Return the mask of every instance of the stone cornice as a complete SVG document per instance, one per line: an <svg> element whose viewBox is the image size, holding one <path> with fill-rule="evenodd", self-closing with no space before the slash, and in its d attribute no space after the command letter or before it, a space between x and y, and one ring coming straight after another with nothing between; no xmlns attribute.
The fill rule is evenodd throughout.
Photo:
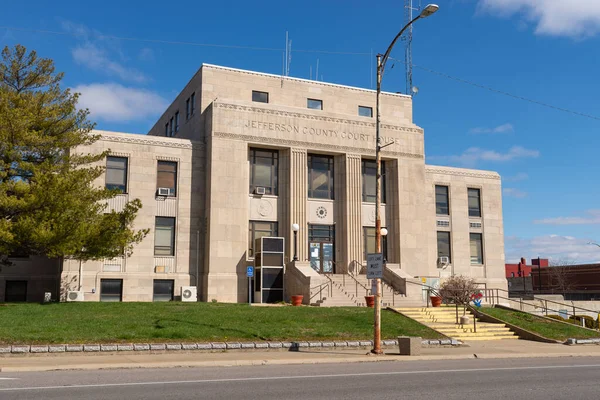
<svg viewBox="0 0 600 400"><path fill-rule="evenodd" d="M343 146L303 141L256 136L236 134L225 132L213 132L213 137L262 143L273 145L277 145L289 147L306 147L314 149L320 149L348 153L355 153L360 152L363 154L375 154L375 148L360 148L348 146ZM389 151L384 149L381 151L385 156L421 159L425 158L422 155L409 153Z"/></svg>
<svg viewBox="0 0 600 400"><path fill-rule="evenodd" d="M261 114L265 114L286 117L291 117L309 120L346 124L365 127L375 129L375 122L370 122L358 121L358 120L314 115L295 112L271 109L215 101L212 104L215 109L220 109L250 112ZM382 124L380 128L384 129L409 133L423 134L423 129L386 124Z"/></svg>
<svg viewBox="0 0 600 400"><path fill-rule="evenodd" d="M108 142L124 143L144 145L149 145L161 147L167 147L185 149L204 149L206 144L194 141L184 141L180 139L172 140L165 138L152 136L153 139L149 139L147 135L139 135L131 134L130 136L114 135L103 133L100 134L100 140Z"/></svg>
<svg viewBox="0 0 600 400"><path fill-rule="evenodd" d="M435 174L449 175L470 177L487 179L500 180L501 178L499 174L491 171L462 169L458 168L435 166L426 166L426 173Z"/></svg>

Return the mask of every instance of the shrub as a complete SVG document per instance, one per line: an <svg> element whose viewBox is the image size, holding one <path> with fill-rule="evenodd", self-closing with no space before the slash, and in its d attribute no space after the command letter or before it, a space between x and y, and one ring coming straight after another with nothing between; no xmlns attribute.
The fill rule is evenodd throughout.
<svg viewBox="0 0 600 400"><path fill-rule="evenodd" d="M582 320L583 320L586 328L593 329L598 329L598 323L595 319L591 317L586 315L581 315L583 316L573 316L569 317L569 322L576 325L582 326Z"/></svg>
<svg viewBox="0 0 600 400"><path fill-rule="evenodd" d="M547 315L548 318L554 319L559 321L563 321L563 322L567 321L566 319L559 315Z"/></svg>

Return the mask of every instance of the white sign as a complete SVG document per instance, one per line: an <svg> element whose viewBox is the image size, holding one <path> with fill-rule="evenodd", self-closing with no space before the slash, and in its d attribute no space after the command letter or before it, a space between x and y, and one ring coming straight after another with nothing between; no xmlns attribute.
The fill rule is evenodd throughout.
<svg viewBox="0 0 600 400"><path fill-rule="evenodd" d="M374 279L383 278L383 253L375 253L373 254L367 254L367 279Z"/></svg>

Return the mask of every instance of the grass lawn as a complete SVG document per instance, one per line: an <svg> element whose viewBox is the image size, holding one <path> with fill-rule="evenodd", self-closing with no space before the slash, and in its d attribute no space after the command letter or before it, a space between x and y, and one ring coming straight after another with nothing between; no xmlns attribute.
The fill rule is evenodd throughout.
<svg viewBox="0 0 600 400"><path fill-rule="evenodd" d="M591 338L600 338L600 332L596 332L581 328L575 325L561 323L557 321L550 321L534 315L518 311L514 311L497 308L482 308L481 311L489 315L500 319L514 325L545 337L551 339L563 341L569 338L576 338L580 339Z"/></svg>
<svg viewBox="0 0 600 400"><path fill-rule="evenodd" d="M373 309L355 307L333 308L298 307L258 307L245 304L197 303L91 303L12 304L0 305L0 343L9 344L41 343L45 344L94 343L193 341L201 342L216 341L245 341L278 340L282 341L319 340L337 340L372 339ZM436 332L417 322L390 311L382 311L382 338L394 338L400 335L417 336L430 339L441 338Z"/></svg>

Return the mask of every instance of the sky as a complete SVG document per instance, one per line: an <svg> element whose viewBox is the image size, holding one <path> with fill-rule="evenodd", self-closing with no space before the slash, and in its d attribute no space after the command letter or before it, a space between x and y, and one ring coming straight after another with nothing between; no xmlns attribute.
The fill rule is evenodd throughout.
<svg viewBox="0 0 600 400"><path fill-rule="evenodd" d="M426 162L433 164L498 171L503 179L503 208L506 262L539 257L576 262L600 262L600 248L587 243L600 241L600 196L598 150L600 146L600 111L597 98L600 87L598 53L600 49L600 0L438 0L440 9L434 16L415 22L413 42L414 84L420 90L414 97L414 122L425 130ZM0 45L21 44L56 62L57 70L65 72L64 85L80 93L80 106L89 108L99 129L145 134L203 62L280 75L287 31L292 43L290 77L315 78L318 64L318 80L373 89L375 54L384 52L404 23L404 1L313 0L212 2L181 0L174 3L145 0L87 2L29 0L25 9L22 2L6 2L0 15ZM382 89L394 92L406 91L403 61L389 60ZM392 50L391 58L404 60L403 41Z"/></svg>

